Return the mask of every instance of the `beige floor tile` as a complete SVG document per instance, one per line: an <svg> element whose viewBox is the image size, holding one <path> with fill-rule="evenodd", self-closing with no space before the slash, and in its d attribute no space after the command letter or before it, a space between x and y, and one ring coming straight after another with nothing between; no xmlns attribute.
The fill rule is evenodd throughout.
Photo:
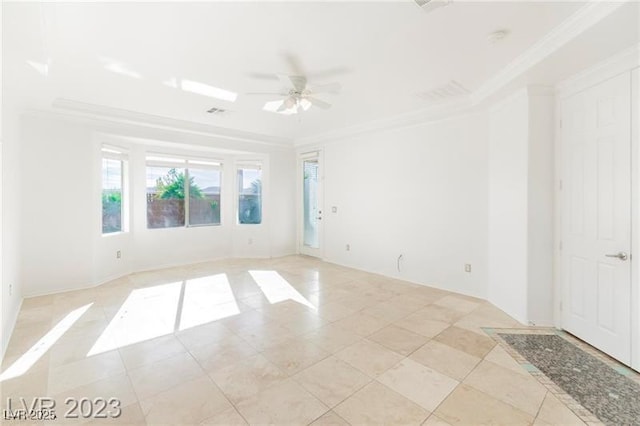
<svg viewBox="0 0 640 426"><path fill-rule="evenodd" d="M293 380L288 379L251 396L237 404L236 407L243 417L251 424L308 424L321 416L328 411L327 407L319 401Z"/></svg>
<svg viewBox="0 0 640 426"><path fill-rule="evenodd" d="M469 386L461 385L456 388L440 405L436 410L434 414L452 425L503 425L507 426L526 425L531 425L534 417L510 405L483 393Z"/></svg>
<svg viewBox="0 0 640 426"><path fill-rule="evenodd" d="M555 425L584 425L585 423L572 411L550 392L547 392L546 396L536 418L536 422L544 422L544 424Z"/></svg>
<svg viewBox="0 0 640 426"><path fill-rule="evenodd" d="M48 306L52 305L54 299L54 295L44 295L42 296L29 297L24 299L22 305L22 309L29 309L39 307Z"/></svg>
<svg viewBox="0 0 640 426"><path fill-rule="evenodd" d="M465 313L449 308L434 304L430 304L414 312L411 316L418 320L428 320L439 321L451 324L457 321L465 315Z"/></svg>
<svg viewBox="0 0 640 426"><path fill-rule="evenodd" d="M297 336L295 333L281 325L275 322L271 322L253 327L245 328L237 330L236 334L260 352L272 347L277 346Z"/></svg>
<svg viewBox="0 0 640 426"><path fill-rule="evenodd" d="M150 340L119 348L120 354L125 365L128 370L136 369L147 364L162 360L178 354L186 352L184 345L173 335L167 335Z"/></svg>
<svg viewBox="0 0 640 426"><path fill-rule="evenodd" d="M223 325L217 322L214 322L186 329L175 333L175 335L188 350L191 350L210 343L223 340L233 334L230 330Z"/></svg>
<svg viewBox="0 0 640 426"><path fill-rule="evenodd" d="M365 339L340 351L335 354L337 357L353 366L373 378L381 374L402 360L403 356L384 347L374 342L369 341Z"/></svg>
<svg viewBox="0 0 640 426"><path fill-rule="evenodd" d="M52 367L49 372L48 385L48 393L54 395L118 374L125 372L125 368L118 351L111 351L105 353L86 358L59 366Z"/></svg>
<svg viewBox="0 0 640 426"><path fill-rule="evenodd" d="M574 423L573 413L552 396L542 397L531 376L485 334L481 327L514 327L517 322L491 304L470 297L323 262L311 257L290 256L272 259L228 259L134 274L94 288L25 300L2 364L3 373L69 312L93 303L71 328L23 375L0 383L0 400L8 396L34 397L51 394L59 398L69 395L104 397L106 392L120 398L124 406L122 416L116 419L95 419L94 423L145 424L244 424L251 422L338 424L385 424L529 423L537 403L541 408L535 424ZM106 345L118 349L87 357L99 337L104 344L104 331L134 290L226 273L240 313L213 320L206 300L191 313L190 323L210 322L134 344L114 340ZM252 270L277 271L292 287L282 285L282 302L271 303L248 271ZM157 329L155 321L173 327L173 321L151 315L135 327ZM467 380L446 397L458 378ZM434 416L429 412L444 398ZM303 304L306 298L317 310Z"/></svg>
<svg viewBox="0 0 640 426"><path fill-rule="evenodd" d="M466 298L450 295L452 296L446 296L440 299L433 304L461 312L465 313L469 313L479 307L481 303L480 301L472 301Z"/></svg>
<svg viewBox="0 0 640 426"><path fill-rule="evenodd" d="M137 403L130 404L126 406L122 406L120 413L116 417L117 411L108 407L106 411L105 410L106 418L93 418L82 424L89 425L94 425L94 426L106 424L137 425L145 425L146 423L140 404L136 402Z"/></svg>
<svg viewBox="0 0 640 426"><path fill-rule="evenodd" d="M275 365L283 372L289 376L297 373L323 359L330 355L329 353L307 340L298 341L288 341L282 344L266 350L261 354Z"/></svg>
<svg viewBox="0 0 640 426"><path fill-rule="evenodd" d="M447 422L443 420L434 414L432 414L423 424L423 426L449 426L451 425Z"/></svg>
<svg viewBox="0 0 640 426"><path fill-rule="evenodd" d="M137 403L137 396L133 388L130 380L126 373L122 373L72 389L63 392L54 396L57 406L60 410L70 408L65 402L66 398L70 397L74 398L78 401L83 398L88 398L92 400L99 398L106 399L115 398L119 400L121 408L132 404Z"/></svg>
<svg viewBox="0 0 640 426"><path fill-rule="evenodd" d="M349 423L347 422L341 417L333 411L329 411L319 418L312 423L313 426L349 426Z"/></svg>
<svg viewBox="0 0 640 426"><path fill-rule="evenodd" d="M395 305L388 301L384 301L376 304L370 307L364 309L362 312L368 315L385 320L390 322L397 321L409 315L412 311L405 306L401 306ZM421 305L416 308L416 309L420 309Z"/></svg>
<svg viewBox="0 0 640 426"><path fill-rule="evenodd" d="M373 333L387 325L390 322L384 319L376 318L361 312L358 312L354 314L335 322L336 325L361 336L365 337Z"/></svg>
<svg viewBox="0 0 640 426"><path fill-rule="evenodd" d="M430 339L426 337L412 332L394 325L390 325L376 332L368 337L368 339L378 343L402 355L407 356L426 343Z"/></svg>
<svg viewBox="0 0 640 426"><path fill-rule="evenodd" d="M31 351L6 353L2 362L2 366L0 370L2 372L4 381L0 383L0 387L10 381L20 381L21 376L41 374L48 376L50 368L49 353L44 353L43 351L36 348L37 350ZM47 380L44 381L46 386Z"/></svg>
<svg viewBox="0 0 640 426"><path fill-rule="evenodd" d="M223 369L232 364L258 354L257 350L240 338L236 336L230 336L220 341L193 349L191 353L206 372L211 373Z"/></svg>
<svg viewBox="0 0 640 426"><path fill-rule="evenodd" d="M334 408L337 414L348 422L354 425L371 425L375 424L382 425L419 425L431 414L420 406L383 385L374 381Z"/></svg>
<svg viewBox="0 0 640 426"><path fill-rule="evenodd" d="M247 425L246 421L238 412L234 407L230 407L221 412L216 414L200 423L202 425L218 425L222 426L231 425Z"/></svg>
<svg viewBox="0 0 640 426"><path fill-rule="evenodd" d="M145 399L158 393L172 388L186 381L205 375L204 371L196 361L189 353L185 352L170 357L129 371L129 376L139 399Z"/></svg>
<svg viewBox="0 0 640 426"><path fill-rule="evenodd" d="M431 295L428 289L424 288L425 292L416 293L414 290L409 294L403 294L395 296L385 301L388 304L400 308L407 314L415 312L438 299L438 297Z"/></svg>
<svg viewBox="0 0 640 426"><path fill-rule="evenodd" d="M533 416L537 413L547 392L546 388L531 376L524 376L487 361L482 361L467 377L464 381L464 383L505 402Z"/></svg>
<svg viewBox="0 0 640 426"><path fill-rule="evenodd" d="M235 404L247 399L255 394L276 384L286 379L286 375L262 355L255 355L239 362L233 363L225 368L215 371L210 374L213 380L228 398Z"/></svg>
<svg viewBox="0 0 640 426"><path fill-rule="evenodd" d="M79 337L72 337L62 336L48 351L50 367L61 366L73 362L85 359L90 352L96 340ZM115 345L110 345L110 347L115 347Z"/></svg>
<svg viewBox="0 0 640 426"><path fill-rule="evenodd" d="M413 316L413 314L394 323L395 325L426 337L431 338L437 335L449 327L449 323L434 320L424 319L422 314Z"/></svg>
<svg viewBox="0 0 640 426"><path fill-rule="evenodd" d="M295 375L293 378L312 394L327 406L333 407L339 403L371 381L371 378L345 362L337 358L332 356L310 367Z"/></svg>
<svg viewBox="0 0 640 426"><path fill-rule="evenodd" d="M484 359L500 366L509 370L525 376L529 376L529 373L510 355L501 347L497 345L486 355Z"/></svg>
<svg viewBox="0 0 640 426"><path fill-rule="evenodd" d="M197 424L232 407L230 403L208 377L204 376L190 381L184 382L152 397L141 400L140 404L148 424Z"/></svg>
<svg viewBox="0 0 640 426"><path fill-rule="evenodd" d="M0 383L0 408L3 409L7 408L7 399L10 398L14 401L18 401L20 397L25 398L25 400L31 401L36 397L51 395L47 390L48 376L48 369L44 369L36 372L29 372L11 379L6 379Z"/></svg>
<svg viewBox="0 0 640 426"><path fill-rule="evenodd" d="M448 345L454 348L468 353L479 358L482 358L492 350L496 345L494 340L486 336L482 336L468 330L467 330L453 326L444 331L434 338L435 340Z"/></svg>
<svg viewBox="0 0 640 426"><path fill-rule="evenodd" d="M409 359L405 359L378 377L378 381L421 406L431 412L448 396L459 383L459 382L432 369Z"/></svg>
<svg viewBox="0 0 640 426"><path fill-rule="evenodd" d="M258 310L248 310L250 311L243 312L238 315L224 319L219 321L219 323L224 325L225 327L234 332L241 329L245 329L262 325L267 323L274 322L274 320L263 312Z"/></svg>
<svg viewBox="0 0 640 426"><path fill-rule="evenodd" d="M360 336L354 333L344 329L334 324L330 324L301 336L310 341L316 345L329 352L334 353L346 347L354 344L361 340Z"/></svg>
<svg viewBox="0 0 640 426"><path fill-rule="evenodd" d="M475 367L480 361L480 359L469 354L433 340L432 340L411 354L409 358L459 381L463 380Z"/></svg>

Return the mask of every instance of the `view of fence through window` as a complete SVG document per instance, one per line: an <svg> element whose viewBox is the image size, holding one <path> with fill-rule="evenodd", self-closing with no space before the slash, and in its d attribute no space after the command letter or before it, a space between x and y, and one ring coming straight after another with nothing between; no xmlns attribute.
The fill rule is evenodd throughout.
<svg viewBox="0 0 640 426"><path fill-rule="evenodd" d="M262 172L260 166L248 165L246 166L239 166L237 171L238 187L238 222L241 224L260 224L262 219Z"/></svg>
<svg viewBox="0 0 640 426"><path fill-rule="evenodd" d="M109 158L102 158L102 233L105 234L119 232L123 231L122 211L123 213L123 161Z"/></svg>
<svg viewBox="0 0 640 426"><path fill-rule="evenodd" d="M156 165L152 163L147 165L146 173L147 191L147 228L163 228L204 225L215 225L220 224L220 201L221 173L219 167L200 161L191 168L187 162L182 162L188 167L174 167L170 165Z"/></svg>

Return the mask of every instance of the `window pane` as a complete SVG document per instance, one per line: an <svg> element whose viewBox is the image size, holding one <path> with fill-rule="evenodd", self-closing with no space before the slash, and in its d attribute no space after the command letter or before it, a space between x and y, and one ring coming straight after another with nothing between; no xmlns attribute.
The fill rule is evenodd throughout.
<svg viewBox="0 0 640 426"><path fill-rule="evenodd" d="M102 161L102 233L122 232L122 160L104 159Z"/></svg>
<svg viewBox="0 0 640 426"><path fill-rule="evenodd" d="M185 169L181 168L157 167L152 167L148 166L146 170L147 204L147 228L163 228L185 226L185 210L184 206L185 192Z"/></svg>
<svg viewBox="0 0 640 426"><path fill-rule="evenodd" d="M190 184L189 197L189 225L220 224L220 187L221 175L220 170L208 169L200 169L188 168Z"/></svg>
<svg viewBox="0 0 640 426"><path fill-rule="evenodd" d="M261 191L262 187L261 176L261 170L257 169L250 169L238 168L238 189L239 197L238 220L240 224L261 224Z"/></svg>
<svg viewBox="0 0 640 426"><path fill-rule="evenodd" d="M303 220L303 241L304 245L313 248L319 248L318 197L318 174L319 164L317 159L303 161Z"/></svg>

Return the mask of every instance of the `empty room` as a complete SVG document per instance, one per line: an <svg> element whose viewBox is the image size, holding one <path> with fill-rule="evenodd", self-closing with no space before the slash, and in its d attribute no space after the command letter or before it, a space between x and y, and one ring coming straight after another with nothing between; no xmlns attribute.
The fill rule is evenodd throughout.
<svg viewBox="0 0 640 426"><path fill-rule="evenodd" d="M1 79L0 424L359 425L640 425L640 252L640 44L640 1L301 0L297 1L1 2Z"/></svg>

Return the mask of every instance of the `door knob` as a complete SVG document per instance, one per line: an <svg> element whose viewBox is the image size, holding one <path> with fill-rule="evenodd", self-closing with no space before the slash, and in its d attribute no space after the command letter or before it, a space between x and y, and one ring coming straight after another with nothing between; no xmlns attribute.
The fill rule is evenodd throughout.
<svg viewBox="0 0 640 426"><path fill-rule="evenodd" d="M623 252L620 252L616 254L607 254L604 256L608 257L617 258L620 260L625 261L629 258L628 257L627 253Z"/></svg>

